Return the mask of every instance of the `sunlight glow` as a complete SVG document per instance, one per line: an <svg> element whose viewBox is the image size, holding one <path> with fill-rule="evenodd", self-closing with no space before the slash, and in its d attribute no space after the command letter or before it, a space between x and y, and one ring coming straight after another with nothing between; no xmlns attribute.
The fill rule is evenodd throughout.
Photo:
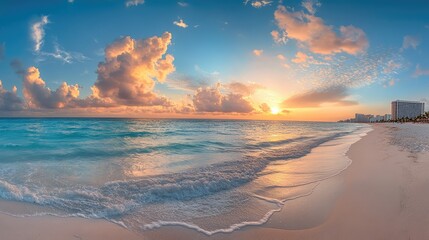
<svg viewBox="0 0 429 240"><path fill-rule="evenodd" d="M280 113L280 109L277 107L271 107L271 113L275 115L279 114Z"/></svg>

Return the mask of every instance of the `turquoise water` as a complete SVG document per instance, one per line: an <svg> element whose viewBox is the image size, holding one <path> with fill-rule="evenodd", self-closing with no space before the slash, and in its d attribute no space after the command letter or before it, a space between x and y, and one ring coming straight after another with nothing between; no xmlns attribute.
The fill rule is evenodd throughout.
<svg viewBox="0 0 429 240"><path fill-rule="evenodd" d="M281 164L304 156L322 144L351 135L361 134L367 126L354 124L264 121L182 120L114 119L0 119L0 199L31 203L44 208L30 214L51 214L65 216L77 216L89 218L103 218L133 229L143 230L164 225L184 225L211 234L220 231L230 231L248 223L263 223L278 206L278 202L285 198L306 194L314 187L309 184L335 173L347 166L348 162L325 164L323 168L315 170L291 190L289 185L296 182L297 177L285 178L279 183L262 179L273 179L278 172L266 169L276 169L275 164ZM288 191L273 192L269 189L289 187Z"/></svg>

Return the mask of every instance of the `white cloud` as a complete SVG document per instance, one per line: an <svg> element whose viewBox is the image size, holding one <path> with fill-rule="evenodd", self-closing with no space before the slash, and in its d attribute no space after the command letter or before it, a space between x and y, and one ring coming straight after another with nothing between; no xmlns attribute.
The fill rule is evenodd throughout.
<svg viewBox="0 0 429 240"><path fill-rule="evenodd" d="M189 26L182 20L184 19L179 19L179 21L174 21L173 24L179 27L183 28L187 28Z"/></svg>
<svg viewBox="0 0 429 240"><path fill-rule="evenodd" d="M178 2L178 5L182 7L187 7L188 5L188 3L184 2Z"/></svg>
<svg viewBox="0 0 429 240"><path fill-rule="evenodd" d="M43 39L45 34L44 27L45 25L49 23L48 16L42 16L40 20L32 24L31 29L31 36L34 42L34 51L39 52L43 43Z"/></svg>
<svg viewBox="0 0 429 240"><path fill-rule="evenodd" d="M143 4L144 4L144 0L129 0L125 2L125 6L128 7L137 6Z"/></svg>
<svg viewBox="0 0 429 240"><path fill-rule="evenodd" d="M306 0L302 2L302 6L311 14L314 15L316 12L316 7L320 7L321 5L321 3L316 0Z"/></svg>
<svg viewBox="0 0 429 240"><path fill-rule="evenodd" d="M403 41L402 48L401 46L401 51L411 48L416 49L420 44L420 39L418 37L407 35L408 36L404 36Z"/></svg>
<svg viewBox="0 0 429 240"><path fill-rule="evenodd" d="M63 61L65 63L72 63L75 61L81 62L89 58L86 57L86 56L81 53L77 52L69 52L61 48L61 47L58 43L54 43L54 52L48 52L40 51L38 61L43 61L46 59L42 58L45 56L48 57L51 57L55 59Z"/></svg>

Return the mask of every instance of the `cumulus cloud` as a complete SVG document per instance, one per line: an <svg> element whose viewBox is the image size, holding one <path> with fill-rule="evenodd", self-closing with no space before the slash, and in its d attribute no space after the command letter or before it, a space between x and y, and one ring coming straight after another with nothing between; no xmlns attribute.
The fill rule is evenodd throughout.
<svg viewBox="0 0 429 240"><path fill-rule="evenodd" d="M261 56L263 54L263 50L259 49L254 49L253 52L254 55L257 56Z"/></svg>
<svg viewBox="0 0 429 240"><path fill-rule="evenodd" d="M17 94L17 89L15 85L12 90L12 91L5 90L2 84L2 82L0 79L0 111L18 111L23 109L24 105L23 106L23 101L19 98Z"/></svg>
<svg viewBox="0 0 429 240"><path fill-rule="evenodd" d="M309 48L313 53L324 54L333 54L343 52L350 54L357 54L365 51L368 46L368 41L365 32L361 29L351 26L341 26L339 30L340 34L335 33L332 26L326 25L323 20L311 13L307 14L302 11L290 11L283 6L279 6L274 15L277 25L281 31L283 31L289 39L294 39L300 44Z"/></svg>
<svg viewBox="0 0 429 240"><path fill-rule="evenodd" d="M427 76L429 75L429 69L425 69L421 68L419 64L416 67L415 71L413 75L414 77Z"/></svg>
<svg viewBox="0 0 429 240"><path fill-rule="evenodd" d="M179 21L174 21L173 24L179 27L183 28L187 28L189 26L182 20L184 19L179 19Z"/></svg>
<svg viewBox="0 0 429 240"><path fill-rule="evenodd" d="M49 23L48 16L42 16L40 20L33 23L31 27L31 36L33 40L34 44L34 50L35 52L39 52L43 43L43 39L45 34L44 27L45 25Z"/></svg>
<svg viewBox="0 0 429 240"><path fill-rule="evenodd" d="M289 108L302 108L315 107L319 107L323 104L328 103L342 106L355 105L358 103L354 101L345 100L347 96L348 98L347 88L342 86L331 86L326 88L321 89L313 90L299 94L294 95L283 101L282 106Z"/></svg>
<svg viewBox="0 0 429 240"><path fill-rule="evenodd" d="M145 1L143 0L128 0L125 2L125 6L128 7L137 6L143 4L144 4Z"/></svg>
<svg viewBox="0 0 429 240"><path fill-rule="evenodd" d="M420 44L420 39L418 37L412 36L406 35L408 36L404 36L403 41L402 48L401 46L401 51L411 48L416 49Z"/></svg>
<svg viewBox="0 0 429 240"><path fill-rule="evenodd" d="M200 112L212 112L235 113L251 113L254 109L250 102L241 94L231 92L227 94L222 94L220 90L220 84L213 87L199 88L196 92L192 99L195 111Z"/></svg>
<svg viewBox="0 0 429 240"><path fill-rule="evenodd" d="M188 5L188 3L184 2L178 2L178 5L182 7L187 7Z"/></svg>
<svg viewBox="0 0 429 240"><path fill-rule="evenodd" d="M155 81L164 82L167 76L175 70L173 63L174 57L166 53L167 49L171 42L171 34L166 32L160 37L152 37L147 39L135 40L128 36L118 40L105 48L105 61L99 63L97 71L98 77L92 89L94 98L102 99L105 101L119 105L140 106L166 106L171 103L164 97L157 96L153 91L155 85Z"/></svg>
<svg viewBox="0 0 429 240"><path fill-rule="evenodd" d="M68 85L67 83L63 82L58 89L54 91L47 87L44 80L40 76L39 70L35 67L29 67L26 72L23 79L23 94L25 99L27 103L30 108L64 108L70 106L74 101L78 99L79 93L79 85Z"/></svg>

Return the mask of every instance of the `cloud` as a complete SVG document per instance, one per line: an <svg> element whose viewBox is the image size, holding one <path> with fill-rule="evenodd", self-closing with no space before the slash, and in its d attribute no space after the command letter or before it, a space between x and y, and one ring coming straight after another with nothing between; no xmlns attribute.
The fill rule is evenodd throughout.
<svg viewBox="0 0 429 240"><path fill-rule="evenodd" d="M174 21L173 24L182 28L186 28L189 26L182 20L184 19L179 19L179 21Z"/></svg>
<svg viewBox="0 0 429 240"><path fill-rule="evenodd" d="M248 96L253 95L256 91L261 89L265 89L265 87L259 84L255 83L249 83L233 82L226 85L226 86L231 92L239 94L244 96Z"/></svg>
<svg viewBox="0 0 429 240"><path fill-rule="evenodd" d="M69 4L70 3L74 3L74 0L67 0Z"/></svg>
<svg viewBox="0 0 429 240"><path fill-rule="evenodd" d="M387 86L391 87L395 85L395 80L393 79L389 81L388 82L388 83L383 86L385 87L389 87Z"/></svg>
<svg viewBox="0 0 429 240"><path fill-rule="evenodd" d="M254 109L249 101L245 99L243 95L236 93L229 93L225 95L221 93L220 88L220 84L213 87L199 88L196 92L192 99L195 111L199 112L238 113L251 113Z"/></svg>
<svg viewBox="0 0 429 240"><path fill-rule="evenodd" d="M188 3L184 2L178 2L178 5L182 7L187 7L188 5Z"/></svg>
<svg viewBox="0 0 429 240"><path fill-rule="evenodd" d="M300 108L319 107L323 104L328 103L342 106L355 105L358 103L354 101L344 100L348 95L346 87L340 86L332 86L325 88L316 90L312 90L300 94L294 95L283 101L282 106L289 108Z"/></svg>
<svg viewBox="0 0 429 240"><path fill-rule="evenodd" d="M392 79L397 75L401 68L397 68L390 72L387 68L397 64L403 65L403 59L397 50L374 49L371 53L364 53L356 56L342 55L337 55L328 62L312 66L312 71L306 71L302 79L305 79L308 84L314 87L321 88L325 88L331 86L344 86L348 88L358 88L370 85L374 83L378 83L382 84ZM396 64L389 65L389 60Z"/></svg>
<svg viewBox="0 0 429 240"><path fill-rule="evenodd" d="M171 87L178 89L190 91L196 91L198 88L210 86L214 81L212 76L208 74L201 74L197 76L194 76L176 73L172 75L167 84Z"/></svg>
<svg viewBox="0 0 429 240"><path fill-rule="evenodd" d="M321 5L321 3L317 1L313 0L306 0L302 2L302 6L312 15L314 15L316 12L316 7L320 7Z"/></svg>
<svg viewBox="0 0 429 240"><path fill-rule="evenodd" d="M45 34L44 27L45 25L49 23L48 16L42 16L40 20L32 24L31 29L31 36L34 42L34 50L35 52L39 52L43 43L43 39Z"/></svg>
<svg viewBox="0 0 429 240"><path fill-rule="evenodd" d="M251 3L250 3L252 7L256 8L260 8L266 6L271 5L272 1L262 0L253 0L255 1L251 1ZM248 4L249 0L247 0L243 3L246 5Z"/></svg>
<svg viewBox="0 0 429 240"><path fill-rule="evenodd" d="M36 60L40 61L38 62L46 60L42 57L51 57L55 59L63 61L65 63L74 63L72 62L77 61L81 62L88 59L86 56L81 53L77 52L69 52L61 48L61 47L58 43L54 43L54 52L48 52L40 51L39 54L39 58Z"/></svg>
<svg viewBox="0 0 429 240"><path fill-rule="evenodd" d="M309 58L309 56L302 52L297 52L295 58L291 60L293 61L291 62L298 63L306 63L308 58Z"/></svg>
<svg viewBox="0 0 429 240"><path fill-rule="evenodd" d="M267 113L271 112L271 108L267 103L263 103L258 107L260 108L262 112Z"/></svg>
<svg viewBox="0 0 429 240"><path fill-rule="evenodd" d="M253 54L256 56L261 56L263 54L263 50L259 49L260 50L256 49L254 51L253 49Z"/></svg>
<svg viewBox="0 0 429 240"><path fill-rule="evenodd" d="M305 67L307 67L310 65L308 64L323 65L329 65L328 63L322 62L315 59L314 58L313 56L310 56L302 52L297 52L295 56L296 57L292 59L292 63L293 62L297 64L300 64Z"/></svg>
<svg viewBox="0 0 429 240"><path fill-rule="evenodd" d="M4 58L5 54L5 43L1 43L0 46L0 60L2 60Z"/></svg>
<svg viewBox="0 0 429 240"><path fill-rule="evenodd" d="M414 77L427 76L429 75L429 69L422 69L419 64L416 67L415 71L413 75Z"/></svg>
<svg viewBox="0 0 429 240"><path fill-rule="evenodd" d="M420 44L420 39L418 37L412 36L406 35L408 36L404 36L403 41L402 48L401 46L401 51L403 51L410 48L416 49Z"/></svg>
<svg viewBox="0 0 429 240"><path fill-rule="evenodd" d="M128 7L137 6L143 4L144 4L145 1L143 0L129 0L125 2L125 6Z"/></svg>
<svg viewBox="0 0 429 240"><path fill-rule="evenodd" d="M0 111L16 111L23 110L24 108L23 102L17 95L17 89L15 85L12 90L13 91L7 91L7 90L3 88L2 82L0 79Z"/></svg>
<svg viewBox="0 0 429 240"><path fill-rule="evenodd" d="M301 11L292 12L287 10L285 6L279 6L274 15L278 28L286 34L289 39L294 39L300 44L307 47L311 52L319 54L332 54L344 52L353 55L364 52L368 46L368 41L365 32L362 30L353 26L341 26L339 30L340 34L338 35L335 33L332 26L325 25L324 20L312 14L308 14Z"/></svg>
<svg viewBox="0 0 429 240"><path fill-rule="evenodd" d="M275 43L280 44L284 44L286 43L288 39L287 40L287 35L285 31L280 32L276 30L272 30L274 31L271 31L271 35Z"/></svg>
<svg viewBox="0 0 429 240"><path fill-rule="evenodd" d="M79 93L79 85L68 85L67 83L63 82L57 90L53 91L47 87L44 80L40 76L39 70L35 67L31 67L27 69L26 73L23 78L23 94L25 99L27 103L30 108L49 108L53 109L60 108L64 108L70 106L74 101L78 99Z"/></svg>
<svg viewBox="0 0 429 240"><path fill-rule="evenodd" d="M286 57L284 55L280 54L278 54L277 57L279 60L284 61L286 60Z"/></svg>
<svg viewBox="0 0 429 240"><path fill-rule="evenodd" d="M173 64L174 57L166 53L172 37L170 33L166 32L160 37L152 37L147 39L135 40L128 36L120 39L107 46L105 50L105 61L99 63L97 71L98 77L92 89L94 98L101 99L109 103L114 103L118 105L139 106L166 106L171 103L164 97L157 96L153 91L155 85L155 81L164 82L167 76L176 70Z"/></svg>
<svg viewBox="0 0 429 240"><path fill-rule="evenodd" d="M389 74L390 73L396 73L395 71L398 69L400 69L402 65L401 64L396 62L393 60L389 60L383 70L383 73Z"/></svg>

